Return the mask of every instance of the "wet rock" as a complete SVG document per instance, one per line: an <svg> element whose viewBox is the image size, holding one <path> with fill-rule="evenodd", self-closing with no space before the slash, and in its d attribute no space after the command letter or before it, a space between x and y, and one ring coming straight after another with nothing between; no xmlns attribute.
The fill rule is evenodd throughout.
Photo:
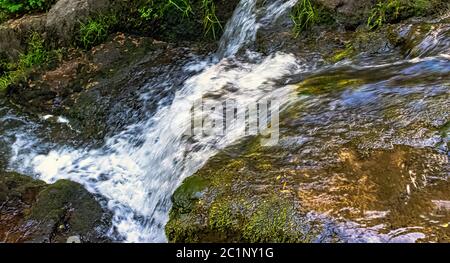
<svg viewBox="0 0 450 263"><path fill-rule="evenodd" d="M374 4L374 0L316 0L316 2L328 9L332 11L333 16L336 22L343 25L348 28L355 28L362 23L366 22L367 15Z"/></svg>
<svg viewBox="0 0 450 263"><path fill-rule="evenodd" d="M261 147L258 137L245 139L221 151L195 174L184 182L173 196L173 206L166 229L167 236L171 242L237 241L308 242L448 242L450 214L443 207L450 191L447 141L448 115L448 59L433 56L425 61L416 60L399 63L387 54L381 60L382 54L370 54L371 64L357 70L358 66L343 63L302 78L292 96L298 96L297 102L280 115L280 141L276 147ZM278 224L279 228L270 226L270 222L278 222L279 218L287 219L288 225ZM366 63L364 59L358 58L353 63ZM425 94L433 88L433 97ZM271 211L266 210L266 204L270 204Z"/></svg>
<svg viewBox="0 0 450 263"><path fill-rule="evenodd" d="M195 175L185 180L181 187L173 194L173 207L170 213L170 220L166 226L166 234L170 242L305 242L330 241L334 238L314 219L310 220L298 213L299 203L295 201L289 193L280 191L277 187L273 188L269 183L263 182L269 176L259 173L253 178L246 165L254 166L240 158L230 158L222 153L213 158ZM270 163L257 164L257 171L269 171L271 167Z"/></svg>
<svg viewBox="0 0 450 263"><path fill-rule="evenodd" d="M154 78L155 83L167 81L166 72L170 72L169 68L178 68L180 78L173 76L173 82L179 82L187 78L185 74L181 77L181 69L185 60L191 57L196 48L189 49L176 47L167 43L157 41L151 38L131 36L117 32L109 41L94 48L87 53L75 51L69 53L68 58L53 69L37 73L35 77L28 82L13 86L10 92L11 99L27 113L38 117L48 115L63 116L69 120L68 126L57 129L52 134L52 138L59 138L63 141L81 138L92 140L102 140L105 135L116 131L145 114L148 114L158 107L156 103L148 103L145 109L141 105L138 90L147 90L149 86L148 80ZM166 94L173 94L174 90L169 88L150 90L156 95L152 98L155 102L167 97ZM118 118L116 114L139 114L135 112L139 110L141 115Z"/></svg>
<svg viewBox="0 0 450 263"><path fill-rule="evenodd" d="M405 56L411 58L432 56L436 56L442 54L448 54L448 50L450 49L450 19L439 19L434 21L420 21L413 23L402 23L390 29L390 35L389 37L390 41L400 47Z"/></svg>
<svg viewBox="0 0 450 263"><path fill-rule="evenodd" d="M110 240L105 236L110 227L110 214L103 210L92 194L88 192L79 184L65 180L61 180L49 186L45 182L15 173L1 173L0 175L0 216L2 223L0 227L0 240L4 242L50 242L65 243L70 236L78 236L82 242L105 242Z"/></svg>

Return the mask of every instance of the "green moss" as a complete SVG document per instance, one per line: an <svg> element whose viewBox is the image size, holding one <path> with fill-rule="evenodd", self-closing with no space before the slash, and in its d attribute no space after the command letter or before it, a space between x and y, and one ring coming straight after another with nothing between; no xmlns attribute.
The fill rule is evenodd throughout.
<svg viewBox="0 0 450 263"><path fill-rule="evenodd" d="M278 181L274 182L276 177L274 173L278 168L274 155L277 149L261 147L258 137L252 137L230 147L209 160L207 164L192 177L188 178L173 196L174 205L170 213L170 219L166 227L166 233L169 241L174 242L299 242L308 241L308 236L303 229L310 226L308 222L303 221L292 200L287 200L285 194L280 192L280 185ZM239 157L227 154L227 152L240 153Z"/></svg>
<svg viewBox="0 0 450 263"><path fill-rule="evenodd" d="M196 201L201 197L202 193L209 184L209 180L204 179L199 176L191 176L185 180L182 184L175 192L172 197L174 208L180 213L186 213L190 212L193 208Z"/></svg>
<svg viewBox="0 0 450 263"><path fill-rule="evenodd" d="M103 212L100 206L92 196L80 184L65 180L60 180L53 184L48 186L38 195L36 204L32 208L29 218L38 221L52 222L56 223L65 220L69 217L71 230L75 232L83 233L91 231L95 224Z"/></svg>
<svg viewBox="0 0 450 263"><path fill-rule="evenodd" d="M443 126L442 125L439 129L440 132L442 137L445 138L447 138L449 136L450 126L450 121L446 122Z"/></svg>
<svg viewBox="0 0 450 263"><path fill-rule="evenodd" d="M192 215L188 214L187 215L183 215L175 217L171 215L171 220L166 224L165 228L165 232L167 237L170 242L177 243L181 242L186 243L194 243L199 241L199 235L202 231L199 225L195 221Z"/></svg>
<svg viewBox="0 0 450 263"><path fill-rule="evenodd" d="M333 75L329 74L325 75L319 75L308 78L299 84L298 89L300 95L319 95L333 91L353 86L358 86L367 82L368 81L358 77L344 74L338 74Z"/></svg>
<svg viewBox="0 0 450 263"><path fill-rule="evenodd" d="M346 45L348 46L344 49L338 51L331 57L330 61L334 63L338 62L351 57L354 53L355 52L353 47L350 43L350 45Z"/></svg>
<svg viewBox="0 0 450 263"><path fill-rule="evenodd" d="M36 180L30 177L15 173L10 173L0 172L0 204L8 199L19 198L26 202L32 200L25 200L28 199L33 199L46 185L44 181Z"/></svg>
<svg viewBox="0 0 450 263"><path fill-rule="evenodd" d="M297 242L301 242L303 239L301 230L299 231L295 217L296 211L292 204L290 204L278 197L273 197L273 198L264 202L258 207L256 211L243 228L243 237L247 240L253 243L257 242L274 243Z"/></svg>
<svg viewBox="0 0 450 263"><path fill-rule="evenodd" d="M232 203L228 200L216 200L211 206L209 212L209 227L213 229L218 231L225 232L233 230L237 227L238 223L237 221L236 214L232 208Z"/></svg>

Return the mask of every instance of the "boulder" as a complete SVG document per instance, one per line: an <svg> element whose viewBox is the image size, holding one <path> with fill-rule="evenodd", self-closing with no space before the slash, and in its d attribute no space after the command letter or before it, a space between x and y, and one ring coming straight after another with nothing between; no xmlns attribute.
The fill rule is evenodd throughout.
<svg viewBox="0 0 450 263"><path fill-rule="evenodd" d="M73 39L78 24L85 21L93 14L100 14L110 11L112 3L121 1L99 0L60 0L49 10L46 21L46 28L58 38L61 43L66 44L70 44Z"/></svg>
<svg viewBox="0 0 450 263"><path fill-rule="evenodd" d="M0 227L0 242L38 242L65 243L71 237L77 236L81 242L105 242L109 240L105 235L110 228L111 214L103 210L93 195L83 188L80 184L66 180L61 180L51 185L39 180L15 173L8 173L0 172L0 218L2 223Z"/></svg>

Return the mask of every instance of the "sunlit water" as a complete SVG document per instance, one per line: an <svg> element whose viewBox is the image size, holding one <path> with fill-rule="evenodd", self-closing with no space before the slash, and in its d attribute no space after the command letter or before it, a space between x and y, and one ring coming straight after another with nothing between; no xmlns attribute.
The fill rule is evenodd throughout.
<svg viewBox="0 0 450 263"><path fill-rule="evenodd" d="M448 120L448 111L445 106L448 102L449 65L448 41L442 41L447 31L441 29L434 31L416 44L417 55L406 60L394 63L381 60L371 65L359 65L350 61L345 61L333 67L320 69L321 74L369 75L366 80L345 86L339 97L329 96L306 97L298 92L298 85L288 85L294 76L316 72L317 68L314 63L306 62L292 54L276 53L266 57L251 51L237 53L255 40L257 30L272 23L279 17L284 15L297 1L273 1L257 9L255 0L242 0L228 24L218 50L212 57L201 61L194 60L184 66L183 72L194 75L179 88L173 99L162 100L155 114L128 127L118 134L108 138L104 146L96 149L75 148L48 143L35 133L39 125L4 108L0 108L0 135L0 149L9 159L8 168L27 174L34 175L47 182L53 182L59 179L68 179L81 183L91 192L102 196L108 200L107 207L113 214L114 237L125 242L165 242L164 228L171 204L170 197L182 180L197 171L215 153L245 136L241 131L231 130L223 136L194 136L189 138L185 135L191 124L191 107L199 99L214 101L234 100L243 106L250 105L263 98L279 98L282 102L282 107L291 109L300 104L309 114L298 118L309 138L315 138L319 150L325 141L320 138L336 136L330 143L337 146L344 135L336 131L345 131L350 134L365 131L347 130L343 128L351 120L355 120L354 128L371 130L370 125L382 120L374 115L384 109L394 106L400 95L410 96L410 100L404 103L405 112L397 112L391 123L384 124L388 130L390 125L400 125L409 119L420 118L420 107L430 107L428 114L433 115L432 121ZM407 133L387 138L384 127L377 140L367 140L375 148L395 143L417 147L435 147L443 139L433 132L428 136L415 136ZM392 235L380 232L377 227L365 228L352 221L342 225L342 231L355 240L360 236L363 241L389 241ZM419 232L405 237L396 233L397 241L413 241L422 236ZM430 75L437 80L420 83L413 77L421 74ZM311 151L319 153L318 160L327 161L326 151ZM140 95L140 102L144 105L151 92ZM402 88L408 80L415 82L412 89ZM158 88L171 83L151 83L151 88ZM381 89L376 88L383 85L383 79L391 80ZM440 144L441 151L447 151L445 142ZM396 79L401 84L397 87L392 86ZM280 143L286 143L286 138Z"/></svg>

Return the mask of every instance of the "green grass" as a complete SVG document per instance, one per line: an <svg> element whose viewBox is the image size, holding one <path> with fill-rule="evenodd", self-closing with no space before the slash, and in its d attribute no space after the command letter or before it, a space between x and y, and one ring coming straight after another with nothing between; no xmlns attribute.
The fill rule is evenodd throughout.
<svg viewBox="0 0 450 263"><path fill-rule="evenodd" d="M77 44L83 48L88 49L104 41L108 36L113 27L119 22L115 15L100 15L95 17L91 18L85 23L80 23L78 42Z"/></svg>
<svg viewBox="0 0 450 263"><path fill-rule="evenodd" d="M397 21L415 16L425 16L433 12L442 5L443 1L437 0L379 0L377 4L373 7L370 13L369 17L367 21L367 26L371 29L375 29L380 27L385 24L392 23Z"/></svg>
<svg viewBox="0 0 450 263"><path fill-rule="evenodd" d="M202 0L203 19L203 23L204 29L205 34L211 34L215 40L218 36L218 30L222 30L222 26L216 14L216 7L213 1L214 0Z"/></svg>
<svg viewBox="0 0 450 263"><path fill-rule="evenodd" d="M205 35L211 35L215 40L218 36L218 32L222 29L222 25L216 14L216 6L213 0L146 0L138 9L139 16L142 21L138 21L138 25L147 22L153 22L159 20L163 20L169 16L179 14L186 19L196 19L196 17L201 17L201 22L202 22Z"/></svg>
<svg viewBox="0 0 450 263"><path fill-rule="evenodd" d="M388 0L386 1L382 1L378 2L372 10L368 19L367 24L370 29L372 29L380 27L388 21L393 19L397 19L400 13L401 4L400 0Z"/></svg>
<svg viewBox="0 0 450 263"><path fill-rule="evenodd" d="M293 8L291 12L291 18L294 24L294 33L297 38L301 33L315 24L319 21L319 13L317 9L312 3L311 0L300 0Z"/></svg>
<svg viewBox="0 0 450 263"><path fill-rule="evenodd" d="M147 0L139 7L138 11L141 18L147 21L152 20L163 18L170 10L175 10L179 13L184 17L189 17L193 12L193 8L189 0Z"/></svg>

